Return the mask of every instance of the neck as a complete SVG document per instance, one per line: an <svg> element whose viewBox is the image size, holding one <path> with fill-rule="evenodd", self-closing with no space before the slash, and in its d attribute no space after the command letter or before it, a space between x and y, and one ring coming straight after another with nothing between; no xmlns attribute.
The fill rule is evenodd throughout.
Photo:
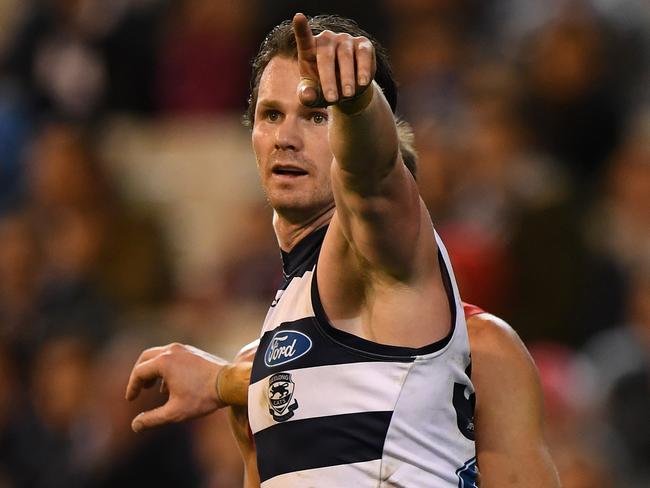
<svg viewBox="0 0 650 488"><path fill-rule="evenodd" d="M335 207L333 205L303 221L292 221L284 217L276 211L274 211L273 224L277 239L281 250L285 252L290 252L296 244L312 232L321 227L329 223L334 213Z"/></svg>

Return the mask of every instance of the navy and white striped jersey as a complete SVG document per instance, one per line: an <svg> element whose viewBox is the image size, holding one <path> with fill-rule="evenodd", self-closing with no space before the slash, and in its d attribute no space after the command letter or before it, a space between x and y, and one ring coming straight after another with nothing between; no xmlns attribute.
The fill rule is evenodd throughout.
<svg viewBox="0 0 650 488"><path fill-rule="evenodd" d="M285 280L266 317L252 371L248 405L249 419L256 446L259 472L263 488L320 487L390 487L467 488L475 486L476 468L473 416L474 402L468 338L463 309L445 248L437 235L440 263L449 297L453 325L450 334L440 341L418 349L378 344L334 328L327 320L320 301L316 276L317 261L326 230L325 226L306 237L289 253L284 253Z"/></svg>

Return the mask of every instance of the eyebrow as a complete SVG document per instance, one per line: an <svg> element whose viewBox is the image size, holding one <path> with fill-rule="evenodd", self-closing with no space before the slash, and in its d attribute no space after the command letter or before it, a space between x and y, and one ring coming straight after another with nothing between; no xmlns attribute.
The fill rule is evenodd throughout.
<svg viewBox="0 0 650 488"><path fill-rule="evenodd" d="M284 111L284 103L278 100L269 98L260 98L257 102L257 109L276 109L280 111ZM310 107L301 105L300 110L307 113L312 113L317 112L326 113L328 108L318 107Z"/></svg>
<svg viewBox="0 0 650 488"><path fill-rule="evenodd" d="M266 98L264 99L258 99L258 106L262 106L275 108L283 106L281 102L277 100Z"/></svg>

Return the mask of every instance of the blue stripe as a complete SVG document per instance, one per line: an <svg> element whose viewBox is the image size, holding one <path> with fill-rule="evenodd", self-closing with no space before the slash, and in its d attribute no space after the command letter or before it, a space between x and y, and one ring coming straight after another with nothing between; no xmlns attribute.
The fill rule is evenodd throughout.
<svg viewBox="0 0 650 488"><path fill-rule="evenodd" d="M478 488L476 483L478 475L478 471L477 460L475 456L469 460L461 467L455 472L459 478L458 488Z"/></svg>
<svg viewBox="0 0 650 488"><path fill-rule="evenodd" d="M258 348L259 361L256 356L251 374L251 383L254 383L272 374L284 371L288 368L292 370L313 367L374 361L381 362L403 362L407 363L415 361L413 357L396 357L379 355L343 346L339 344L326 335L317 325L315 317L308 317L294 321L286 322L273 330L265 332L261 338ZM296 331L306 335L312 342L311 350L291 362L288 366L284 363L271 368L262 361L270 345L271 340L275 335L284 330Z"/></svg>
<svg viewBox="0 0 650 488"><path fill-rule="evenodd" d="M254 435L258 456L258 468L262 482L279 475L292 472L338 465L376 460L381 458L384 443L392 415L391 411L381 411L339 415L306 419L281 423L260 431Z"/></svg>

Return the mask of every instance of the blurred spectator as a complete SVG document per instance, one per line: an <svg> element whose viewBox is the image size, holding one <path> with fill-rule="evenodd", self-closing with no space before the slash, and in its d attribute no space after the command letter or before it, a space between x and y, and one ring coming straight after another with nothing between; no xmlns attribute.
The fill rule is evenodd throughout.
<svg viewBox="0 0 650 488"><path fill-rule="evenodd" d="M24 197L24 149L28 142L32 130L29 110L28 109L21 90L8 80L3 79L0 67L0 216L21 204Z"/></svg>
<svg viewBox="0 0 650 488"><path fill-rule="evenodd" d="M650 481L650 472L647 462L650 456L650 430L645 422L640 422L639 418L645 416L650 408L650 261L646 261L636 268L632 275L627 304L628 320L622 324L599 334L587 344L585 350L595 366L599 376L599 387L604 419L609 427L603 448L607 455L616 460L617 478L624 481L626 486L638 487L647 486Z"/></svg>
<svg viewBox="0 0 650 488"><path fill-rule="evenodd" d="M229 412L221 410L216 413L195 421L192 426L195 440L194 446L198 461L202 468L204 480L203 487L208 488L241 488L243 484L243 463L237 446L230 432L227 416Z"/></svg>
<svg viewBox="0 0 650 488"><path fill-rule="evenodd" d="M463 224L446 224L438 228L453 262L455 278L462 293L463 299L471 303L477 303L491 312L502 316L509 311L509 302L511 293L512 269L512 260L503 242L483 230ZM518 328L527 325L514 323L514 327Z"/></svg>
<svg viewBox="0 0 650 488"><path fill-rule="evenodd" d="M612 466L611 459L596 447L602 439L602 426L597 419L597 410L598 372L593 370L587 358L562 345L547 342L531 344L529 348L539 370L544 398L545 416L545 430L550 451L560 475L563 488L614 488L612 477Z"/></svg>
<svg viewBox="0 0 650 488"><path fill-rule="evenodd" d="M465 137L463 144L465 156L451 198L450 218L457 221L464 221L505 242L509 241L521 215L557 204L566 198L568 188L565 175L554 160L542 152L533 150L530 143L531 136L516 108L520 89L512 74L495 66L485 65L475 69L467 77L465 122L463 126Z"/></svg>
<svg viewBox="0 0 650 488"><path fill-rule="evenodd" d="M624 320L628 282L628 276L647 260L650 246L650 111L646 109L641 111L631 125L624 143L617 151L603 175L601 186L602 190L588 219L586 232L591 254L588 272L589 287L585 288L581 298L584 302L580 324L582 337L588 337L605 328Z"/></svg>
<svg viewBox="0 0 650 488"><path fill-rule="evenodd" d="M248 91L249 59L254 52L250 36L252 18L245 2L229 0L218 2L207 0L176 1L169 13L159 55L159 70L157 78L157 91L158 105L162 112L171 115L197 115L233 111L242 112L246 106Z"/></svg>
<svg viewBox="0 0 650 488"><path fill-rule="evenodd" d="M27 368L34 344L43 333L39 328L42 324L38 301L39 287L39 272L41 261L35 234L25 214L16 214L0 218L0 343L7 346L6 354L10 354L17 367L22 371ZM24 374L23 381L27 379Z"/></svg>
<svg viewBox="0 0 650 488"><path fill-rule="evenodd" d="M447 22L445 18L424 15L396 24L394 28L395 33L391 51L396 75L401 87L398 105L399 112L405 116L406 120L416 122L421 118L434 116L446 122L452 122L458 118L464 102L460 88L462 61L467 58L467 49L457 25Z"/></svg>
<svg viewBox="0 0 650 488"><path fill-rule="evenodd" d="M544 398L546 433L551 450L569 443L575 443L578 439L587 440L583 437L588 430L594 414L595 374L586 358L574 352L571 348L553 342L540 342L531 344L529 348L531 354L539 371Z"/></svg>
<svg viewBox="0 0 650 488"><path fill-rule="evenodd" d="M156 0L128 0L121 2L105 2L98 0L43 0L33 2L29 11L10 48L7 63L8 73L18 79L31 95L36 109L41 112L78 120L85 120L97 116L110 102L114 109L151 110L150 95L155 52L153 42L155 28Z"/></svg>
<svg viewBox="0 0 650 488"><path fill-rule="evenodd" d="M617 34L616 57L615 61L617 67L625 77L626 89L622 94L628 101L634 105L641 99L645 104L650 103L650 8L645 0L591 0L599 13L605 17L615 29Z"/></svg>
<svg viewBox="0 0 650 488"><path fill-rule="evenodd" d="M556 448L553 455L563 488L615 488L620 485L614 484L610 468L610 464L607 459L584 446L567 445Z"/></svg>
<svg viewBox="0 0 650 488"><path fill-rule="evenodd" d="M83 467L78 464L74 454L74 440L84 406L88 399L86 395L90 356L87 344L81 340L69 338L60 338L43 344L41 348L35 351L35 359L31 377L30 401L28 407L16 412L11 422L8 434L11 440L7 455L10 466L11 479L15 486L79 486L83 478Z"/></svg>
<svg viewBox="0 0 650 488"><path fill-rule="evenodd" d="M243 210L239 227L234 230L227 245L227 253L234 257L223 264L223 269L218 271L219 282L222 296L227 300L253 300L267 302L272 299L282 282L282 263L280 254L277 249L272 224L272 213L269 207L260 203Z"/></svg>
<svg viewBox="0 0 650 488"><path fill-rule="evenodd" d="M88 141L80 129L69 125L56 124L45 127L35 143L30 164L31 204L45 242L44 247L48 261L47 267L51 279L68 281L96 289L121 305L148 304L163 299L171 287L165 245L155 222L149 217L123 206Z"/></svg>
<svg viewBox="0 0 650 488"><path fill-rule="evenodd" d="M15 476L16 466L14 460L15 453L14 448L16 443L20 441L18 432L15 424L20 412L26 408L25 392L23 388L24 382L18 377L16 367L7 344L0 340L0 486L9 487L13 485L12 481Z"/></svg>
<svg viewBox="0 0 650 488"><path fill-rule="evenodd" d="M346 0L276 0L272 2L256 1L254 6L257 10L254 20L257 35L254 39L255 47L260 44L271 28L283 21L291 19L295 13L300 12L310 16L329 14L335 14L354 19L360 27L373 35L384 45L388 45L392 24L391 19L388 14L385 1L374 2L371 9L363 2L353 2Z"/></svg>
<svg viewBox="0 0 650 488"><path fill-rule="evenodd" d="M617 89L618 80L611 61L613 57L609 51L608 32L598 19L582 10L569 10L561 17L547 24L533 36L528 47L522 54L528 92L526 105L527 119L536 138L537 146L547 151L567 168L582 187L587 189L620 140L625 113L625 107Z"/></svg>

